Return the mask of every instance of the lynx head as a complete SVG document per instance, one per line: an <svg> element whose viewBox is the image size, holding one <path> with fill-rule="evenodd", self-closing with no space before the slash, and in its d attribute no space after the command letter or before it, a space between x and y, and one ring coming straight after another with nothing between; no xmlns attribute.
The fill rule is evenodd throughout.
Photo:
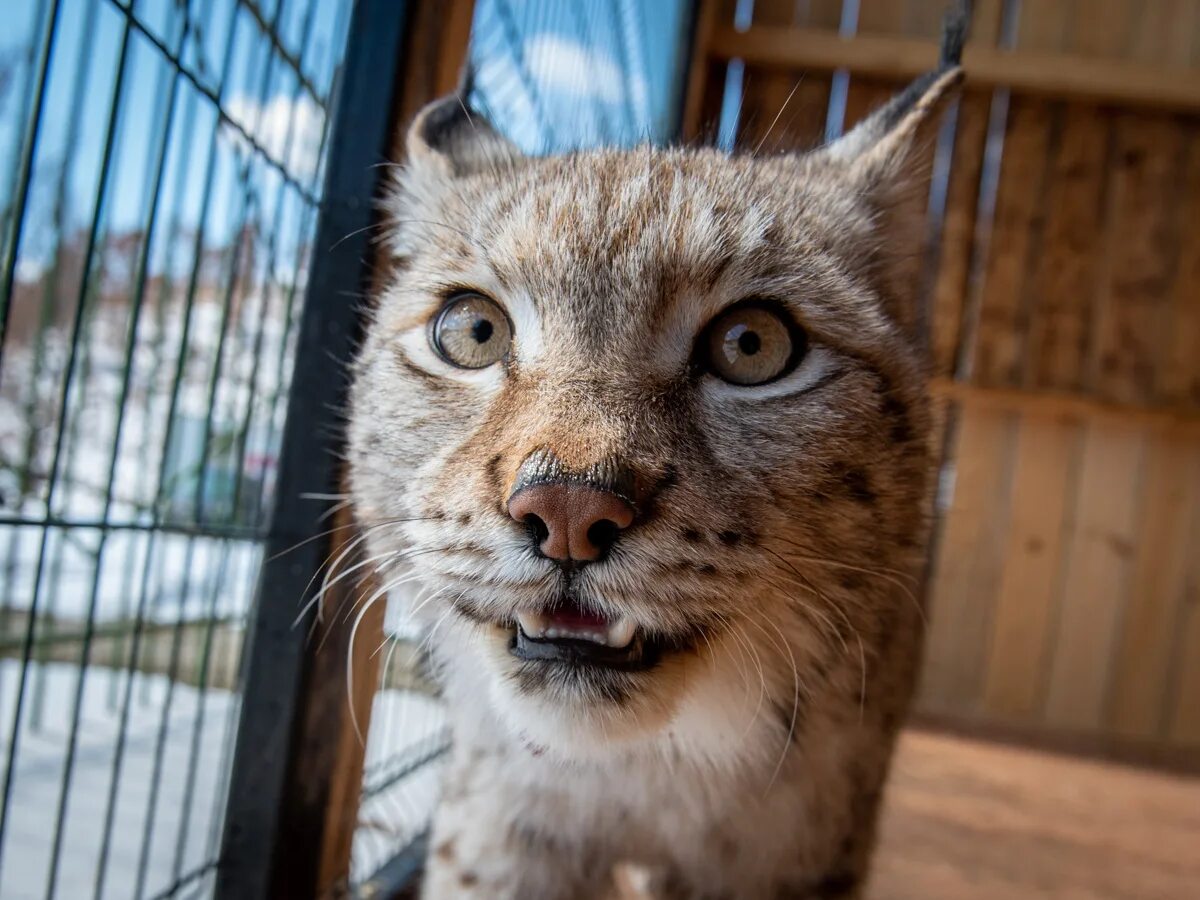
<svg viewBox="0 0 1200 900"><path fill-rule="evenodd" d="M395 273L381 291L355 373L350 422L351 478L358 514L386 580L416 584L415 609L431 627L432 657L519 738L565 757L627 752L673 740L708 758L741 753L751 726L789 732L803 696L844 691L857 711L864 674L912 610L895 570L912 571L923 539L927 413L912 327L919 286L913 263L922 235L935 110L960 79L954 68L921 79L838 141L811 152L757 159L700 149L597 151L550 158L528 158L454 98L427 107L408 132L408 162L387 205Z"/></svg>

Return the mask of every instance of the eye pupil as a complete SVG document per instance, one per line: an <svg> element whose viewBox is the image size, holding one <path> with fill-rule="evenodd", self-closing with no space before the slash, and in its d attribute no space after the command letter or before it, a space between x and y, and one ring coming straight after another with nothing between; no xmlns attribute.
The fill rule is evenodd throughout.
<svg viewBox="0 0 1200 900"><path fill-rule="evenodd" d="M472 336L477 343L484 344L488 342L494 333L494 327L492 323L486 319L480 318L473 325L471 331Z"/></svg>
<svg viewBox="0 0 1200 900"><path fill-rule="evenodd" d="M501 361L509 351L512 340L511 326L505 312L496 302L481 294L472 292L456 295L445 303L432 322L429 336L434 349L443 360L457 367L467 369L481 369Z"/></svg>
<svg viewBox="0 0 1200 900"><path fill-rule="evenodd" d="M755 331L745 330L737 339L738 346L742 353L749 355L757 354L763 345L760 337Z"/></svg>
<svg viewBox="0 0 1200 900"><path fill-rule="evenodd" d="M806 342L804 333L785 310L776 308L774 304L750 300L728 308L710 322L702 334L697 351L701 355L700 364L712 374L729 383L744 386L762 385L781 377L795 367L804 353Z"/></svg>

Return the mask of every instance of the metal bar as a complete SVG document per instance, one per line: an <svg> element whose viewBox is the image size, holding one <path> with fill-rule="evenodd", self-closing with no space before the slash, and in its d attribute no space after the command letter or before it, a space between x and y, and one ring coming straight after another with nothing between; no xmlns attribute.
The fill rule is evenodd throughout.
<svg viewBox="0 0 1200 900"><path fill-rule="evenodd" d="M497 16L501 21L501 32L508 46L514 65L519 73L521 86L529 97L538 127L545 139L545 147L552 147L556 137L549 124L539 92L525 56L524 49L512 9L507 0L495 0Z"/></svg>
<svg viewBox="0 0 1200 900"><path fill-rule="evenodd" d="M0 528L6 527L59 528L70 530L157 532L186 536L196 536L226 538L237 538L252 540L261 537L261 532L251 526L230 525L217 523L201 525L167 522L117 522L94 519L75 519L61 516L33 517L0 517Z"/></svg>
<svg viewBox="0 0 1200 900"><path fill-rule="evenodd" d="M419 769L439 759L450 748L450 736L447 730L433 736L437 740L424 739L398 762L392 762L389 766L392 770L364 786L362 794L364 799L379 795L394 786Z"/></svg>
<svg viewBox="0 0 1200 900"><path fill-rule="evenodd" d="M16 173L15 203L12 210L13 222L0 264L0 360L0 379L3 372L3 360L8 320L11 310L15 276L15 265L25 218L32 173L32 166L41 126L50 62L52 58L61 2L55 0L49 11L41 49L38 76L26 139Z"/></svg>
<svg viewBox="0 0 1200 900"><path fill-rule="evenodd" d="M204 864L177 878L163 890L151 896L148 900L168 900L177 896L181 890L214 871L219 866L215 860Z"/></svg>
<svg viewBox="0 0 1200 900"><path fill-rule="evenodd" d="M100 519L106 522L111 510L132 373L132 357L135 349L150 259L175 111L179 79L172 77L166 100L166 114L154 169L153 190L147 215L145 237L140 256L126 334L125 361L116 403L116 419L108 468L105 495ZM50 872L47 881L47 898L53 898L58 876L61 850L74 765L91 644L95 627L105 546L109 532L100 531L80 653L80 663L75 692L51 855ZM180 28L179 39L181 45L187 30Z"/></svg>
<svg viewBox="0 0 1200 900"><path fill-rule="evenodd" d="M218 153L218 140L225 117L219 117L214 124L208 147L203 184L203 197L193 250L193 259L183 311L183 323L178 344L179 348L165 420L162 455L159 461L155 496L152 506L152 519L155 526L163 525L161 506L181 384L186 366L186 352L193 322L193 311L198 284ZM96 896L101 896L108 864L118 791L125 750L137 661L143 634L151 568L157 559L155 552L161 527L150 528L139 592L118 733L115 747L95 884ZM231 7L231 22L217 92L204 91L193 78L192 84L220 110L221 99L232 62L234 44L233 35L238 7L235 3ZM172 60L182 75L178 59ZM158 45L165 56L170 52Z"/></svg>
<svg viewBox="0 0 1200 900"><path fill-rule="evenodd" d="M107 0L119 8L132 27L156 48L194 88L209 99L214 105L221 123L232 129L269 165L288 183L302 193L307 201L315 205L319 204L319 198L292 176L283 162L277 160L251 135L236 121L228 115L222 104L220 94L210 88L175 54L134 14L120 6L119 0ZM235 13L240 4L234 4L232 8Z"/></svg>
<svg viewBox="0 0 1200 900"><path fill-rule="evenodd" d="M211 662L213 623L216 619L220 596L230 552L229 542L224 542L217 575L213 580L207 607L206 624L199 672L196 681L198 691L197 712L194 718L184 785L183 799L181 803L180 826L177 834L172 872L174 882L178 882L181 876L194 794L200 748L200 742L205 717L209 668Z"/></svg>
<svg viewBox="0 0 1200 900"><path fill-rule="evenodd" d="M300 55L295 55L283 46L277 32L278 19L284 6L282 0L277 8L272 22L268 22L256 0L239 0L242 6L251 15L270 43L273 50L272 58L281 60L287 64L295 74L301 88L320 106L327 105L328 97L323 97L305 73L303 67L303 56L307 43L307 30L301 44Z"/></svg>
<svg viewBox="0 0 1200 900"><path fill-rule="evenodd" d="M204 437L193 499L193 519L202 521L205 478L211 445L213 417L228 334L233 297L237 290L246 224L253 195L250 190L242 190L243 206L239 225L235 232L227 289L224 296L217 348L208 385ZM167 736L169 728L169 714L178 668L178 659L185 616L185 604L181 602L173 633L166 697L162 706L152 768L151 780L135 894L140 897L143 891L149 860L149 848L157 813L157 802ZM268 56L260 88L260 107L269 87L272 59ZM184 569L190 576L196 538L190 537L186 552ZM248 159L242 168L242 184L244 188L251 183Z"/></svg>
<svg viewBox="0 0 1200 900"><path fill-rule="evenodd" d="M279 233L283 225L282 220L288 186L281 183L276 198L262 287L262 309L251 352L252 365L244 413L239 431L235 484L230 515L236 520L242 513L242 501L247 447L258 384L258 378L269 311L271 277L275 269ZM200 740L205 712L207 674L210 662L211 642L217 619L218 588L222 580L217 578L210 601L210 613L205 631L205 644L199 681L200 688L198 712L193 728L179 831L177 837L173 870L175 879L179 879L183 863L199 759ZM292 97L292 104L284 150L284 159L288 158L294 133L296 114L299 108L300 88L299 83ZM302 49L294 67L300 71L314 18L313 9L310 5L306 10L300 45ZM285 327L285 336L276 349L280 367L278 385L282 384L282 369L287 344L286 333L291 324L289 318ZM309 206L301 219L299 236L307 233L313 207ZM228 562L230 544L226 541L222 558L222 567ZM231 715L227 731L234 725ZM282 3L276 13L277 17L282 13ZM228 738L224 743L229 750ZM214 809L214 822L218 817Z"/></svg>
<svg viewBox="0 0 1200 900"><path fill-rule="evenodd" d="M356 900L376 900L395 897L412 884L422 871L431 833L427 830L417 836L396 855L381 867L354 891L353 896Z"/></svg>
<svg viewBox="0 0 1200 900"><path fill-rule="evenodd" d="M299 900L314 893L327 784L296 784L295 773L313 762L301 755L324 752L308 736L296 733L297 715L311 657L305 652L307 628L314 614L311 610L300 627L293 627L299 600L310 577L324 561L329 546L327 540L309 540L322 529L317 509L299 497L298 490L338 492L337 440L330 434L347 385L329 374L328 358L349 359L359 327L358 311L345 297L366 287L371 246L364 228L373 222L377 167L389 150L409 5L401 11L388 0L359 0L351 20L342 82L337 94L324 191L327 201L318 223L314 256L301 323L279 469L279 491L267 541L246 665L242 706L215 894L223 900L285 896ZM307 540L284 560L276 554ZM287 861L277 858L277 849L286 847ZM289 760L286 772L278 763Z"/></svg>
<svg viewBox="0 0 1200 900"><path fill-rule="evenodd" d="M127 67L130 29L126 27L122 33L117 72L113 89L110 114L96 193L95 206L82 268L83 278L72 330L73 337L65 368L65 379L61 394L61 405L55 435L55 442L47 489L47 510L52 509L61 453L63 445L71 382L77 356L79 334L86 306L86 277L96 250L97 235L108 189L117 122L116 105L121 94ZM0 872L3 871L4 836L8 818L14 777L20 742L20 725L38 607L47 551L48 530L43 530L34 577L34 586L14 704L13 719L0 806Z"/></svg>
<svg viewBox="0 0 1200 900"><path fill-rule="evenodd" d="M245 244L245 227L254 198L251 176L251 159L243 161L240 178L242 205L238 226L234 232L227 286L223 300L217 347L208 383L203 443L192 503L194 521L203 521L203 495L206 482L205 474L209 460L216 397L221 378L233 299L238 287L241 259ZM148 872L151 845L158 811L158 800L170 723L169 715L178 674L179 658L187 605L181 600L173 629L168 667L167 692L162 706L155 745L134 896L142 897ZM270 42L261 42L256 53L266 55L259 88L259 109L265 103L271 80L274 58L270 52ZM190 578L196 546L196 537L188 537L183 571L189 576L185 579L184 600L190 591ZM181 347L179 378L184 377L184 360ZM221 83L223 89L228 71L227 67Z"/></svg>
<svg viewBox="0 0 1200 900"><path fill-rule="evenodd" d="M240 715L240 706L236 701L232 709L227 713L223 737L221 744L222 750L221 762L218 767L219 779L212 798L213 814L206 854L209 858L218 858L224 815L232 769L232 761L236 738L236 728ZM253 575L248 565L243 574L248 582ZM239 695L234 694L235 701Z"/></svg>

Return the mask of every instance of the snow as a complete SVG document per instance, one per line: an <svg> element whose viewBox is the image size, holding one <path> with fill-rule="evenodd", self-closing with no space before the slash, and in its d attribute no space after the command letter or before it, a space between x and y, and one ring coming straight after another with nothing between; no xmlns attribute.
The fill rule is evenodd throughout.
<svg viewBox="0 0 1200 900"><path fill-rule="evenodd" d="M134 897L146 834L143 896L151 897L215 858L219 849L222 807L238 706L235 694L224 690L200 690L159 675L133 674L92 666L84 681L75 758L67 796L55 896L82 897L95 895L123 708L128 698L126 738L113 799L111 839L101 897ZM80 667L68 664L31 664L27 677L11 805L0 861L0 895L8 900L45 897ZM422 767L364 802L353 850L353 880L362 882L424 828L437 800L440 765L436 762ZM411 691L385 690L376 695L366 757L367 782L382 781L399 761L415 758L444 745L444 714L437 699ZM7 752L20 668L15 660L0 660L0 718ZM211 870L182 890L180 897L211 894ZM44 713L35 727L30 698L39 680Z"/></svg>

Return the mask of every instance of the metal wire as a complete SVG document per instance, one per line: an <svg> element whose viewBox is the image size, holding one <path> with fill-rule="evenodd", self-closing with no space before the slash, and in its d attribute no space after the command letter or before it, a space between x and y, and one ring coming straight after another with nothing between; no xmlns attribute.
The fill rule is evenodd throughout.
<svg viewBox="0 0 1200 900"><path fill-rule="evenodd" d="M685 14L690 5L677 0L556 0L536 3L513 0L476 0L470 56L470 105L484 113L526 152L537 154L564 152L594 146L627 146L643 142L660 143L674 139L678 119L677 96L685 58L686 38ZM649 15L654 16L655 34L646 34ZM657 53L648 52L648 42L653 40Z"/></svg>
<svg viewBox="0 0 1200 900"><path fill-rule="evenodd" d="M13 173L0 186L0 711L5 756L0 811L0 895L171 897L212 887L237 706L236 679L268 507L304 281L318 205L327 123L352 0L25 1L15 14L20 120L0 123L0 148L15 147Z"/></svg>

